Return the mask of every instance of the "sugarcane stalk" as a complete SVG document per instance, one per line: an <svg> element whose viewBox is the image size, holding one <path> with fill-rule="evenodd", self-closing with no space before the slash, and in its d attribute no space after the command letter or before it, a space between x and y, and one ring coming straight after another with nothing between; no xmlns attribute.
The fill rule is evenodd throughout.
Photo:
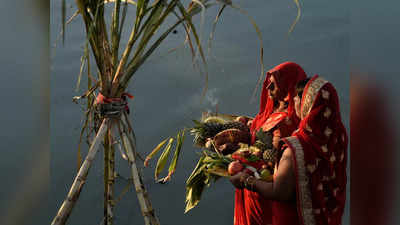
<svg viewBox="0 0 400 225"><path fill-rule="evenodd" d="M110 127L111 126L109 130L109 149L108 153L109 157L108 174L107 186L108 184L107 192L108 190L107 197L107 225L112 225L113 221L113 217L114 199L114 185L115 157L115 153L113 145L112 126L113 126L111 123Z"/></svg>
<svg viewBox="0 0 400 225"><path fill-rule="evenodd" d="M106 137L105 136L104 145L104 219L105 225L112 225L113 221L113 195L114 175L114 161L113 156L114 156L113 152L112 143L113 143L112 138L111 128L112 124L110 124L110 128L108 129L108 133Z"/></svg>
<svg viewBox="0 0 400 225"><path fill-rule="evenodd" d="M102 55L102 62L104 62L103 66L104 66L103 74L107 84L106 86L108 90L109 88L108 85L111 80L112 82L112 74L113 70L112 61L112 54L109 41L108 38L108 34L105 21L104 14L104 4L98 4L97 7L98 13L96 21L96 27L100 29L98 29L98 34L99 42L98 42L100 49L102 52L101 57ZM106 92L109 90L104 91Z"/></svg>
<svg viewBox="0 0 400 225"><path fill-rule="evenodd" d="M104 187L103 200L103 206L104 224L107 225L108 225L108 209L107 211L108 205L108 191L109 167L109 153L110 149L109 148L109 144L108 140L109 130L108 131L108 136L107 134L104 138L104 170L103 183Z"/></svg>
<svg viewBox="0 0 400 225"><path fill-rule="evenodd" d="M122 120L118 124L118 129L120 137L121 137L122 143L127 153L128 159L131 169L133 181L141 209L144 219L146 225L159 225L160 223L155 215L145 188L142 181L141 176L137 167L135 154L134 153L135 146L133 146L126 133L126 129L121 130L121 126L125 126Z"/></svg>
<svg viewBox="0 0 400 225"><path fill-rule="evenodd" d="M97 11L99 10L96 10L95 18L92 18L88 12L85 4L86 4L84 0L75 0L77 6L85 24L86 31L87 37L90 43L94 57L95 57L95 61L99 70L100 70L100 80L106 80L102 77L103 75L103 63L101 59L102 59L99 42L97 38L97 30L93 23L93 20L96 20L97 16ZM102 90L104 85L102 81L101 82L100 86Z"/></svg>
<svg viewBox="0 0 400 225"><path fill-rule="evenodd" d="M129 81L133 75L145 61L161 43L168 35L171 32L180 24L185 20L183 18L179 20L160 36L158 40L156 40L153 44L142 57L140 57L136 63L132 64L129 65L126 71L122 81L120 83L120 87L118 91L118 94L122 94L123 91L127 88Z"/></svg>
<svg viewBox="0 0 400 225"><path fill-rule="evenodd" d="M124 118L122 119L121 119L123 123L128 125L127 128L128 139L130 140L131 144L131 146L134 146L133 152L137 158L135 159L141 160L143 163L145 160L145 158L136 151L136 137L133 129L128 118L128 115L125 110L125 112L123 112L123 116L120 118Z"/></svg>
<svg viewBox="0 0 400 225"><path fill-rule="evenodd" d="M138 39L146 28L151 25L150 23L152 18L155 14L158 8L163 6L163 1L161 0L157 2L155 6L152 10L145 23L141 26L140 25L142 21L144 15L141 7L136 10L139 10L136 19L134 27L133 27L126 47L119 62L118 66L115 72L114 78L112 84L112 88L111 93L113 96L116 95L118 90L121 77L125 74L123 70L124 70L125 65L128 61L128 58L131 52L132 48L134 44Z"/></svg>
<svg viewBox="0 0 400 225"><path fill-rule="evenodd" d="M114 69L115 72L117 64L118 56L118 52L120 39L119 30L118 32L119 24L120 12L121 0L116 0L114 7L114 10L112 16L112 23L111 27L112 41L112 61Z"/></svg>
<svg viewBox="0 0 400 225"><path fill-rule="evenodd" d="M136 150L136 138L133 128L132 130L132 125L131 125L127 115L126 111L124 111L122 116L121 117L122 122L125 124L127 124L127 133L131 135L128 135L128 139L129 139L131 143L132 144L130 145L134 147L133 151L136 157L138 157L135 159L138 159L144 162L145 160Z"/></svg>
<svg viewBox="0 0 400 225"><path fill-rule="evenodd" d="M102 139L105 135L109 124L109 119L104 119L95 138L92 143L90 147L87 155L84 162L74 180L66 199L65 199L56 216L53 220L51 224L54 225L64 225L66 222L73 208L79 197L81 191L84 185L90 168L93 160L97 152Z"/></svg>
<svg viewBox="0 0 400 225"><path fill-rule="evenodd" d="M114 95L115 91L115 90L118 86L119 80L122 75L122 71L127 61L132 48L134 43L136 39L136 25L132 30L126 47L123 53L113 77L112 88L111 94Z"/></svg>

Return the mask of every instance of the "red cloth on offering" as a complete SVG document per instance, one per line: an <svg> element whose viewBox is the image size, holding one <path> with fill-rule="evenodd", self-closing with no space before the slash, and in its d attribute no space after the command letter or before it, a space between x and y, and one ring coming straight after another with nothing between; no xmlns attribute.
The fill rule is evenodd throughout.
<svg viewBox="0 0 400 225"><path fill-rule="evenodd" d="M305 87L302 98L301 113L302 119L300 123L299 128L291 137L284 138L283 140L291 150L293 154L295 174L296 176L296 204L291 207L284 207L280 204L274 204L274 225L291 225L295 224L306 225L340 225L345 205L347 176L346 178L347 147L348 141L346 132L341 119L338 97L335 88L325 80L315 75ZM287 216L296 210L298 213L298 222L294 216L292 222Z"/></svg>
<svg viewBox="0 0 400 225"><path fill-rule="evenodd" d="M290 135L297 126L299 120L295 114L293 96L294 98L295 87L298 82L306 78L306 74L300 66L292 62L285 62L275 67L266 73L266 77L262 88L260 106L259 112L252 122L250 129L252 136L252 143L254 143L256 138L256 133L262 126L264 131L267 131L273 129L279 129L281 134L285 134ZM236 189L235 196L234 225L266 225L272 223L272 201L264 198L257 193L244 189ZM270 83L270 76L274 76L278 87L283 93L288 93L285 99L288 103L288 107L287 112L283 112L273 113L274 105L273 98L269 97L267 87Z"/></svg>
<svg viewBox="0 0 400 225"><path fill-rule="evenodd" d="M251 166L258 170L262 168L263 165L265 165L265 162L263 160L255 161L250 161L243 157L237 154L232 154L232 159L238 160L239 161L243 164Z"/></svg>

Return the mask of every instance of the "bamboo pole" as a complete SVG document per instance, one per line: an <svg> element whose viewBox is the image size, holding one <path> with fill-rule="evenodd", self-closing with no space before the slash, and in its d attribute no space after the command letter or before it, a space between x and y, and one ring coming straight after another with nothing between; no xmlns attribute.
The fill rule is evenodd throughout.
<svg viewBox="0 0 400 225"><path fill-rule="evenodd" d="M145 225L160 225L159 221L155 215L150 201L148 197L147 192L145 188L141 179L141 176L137 167L135 154L134 152L135 146L133 146L126 133L126 129L121 130L121 125L125 127L123 119L122 118L119 124L118 122L119 133L124 147L126 151L131 169L133 181L137 195L139 203L145 223Z"/></svg>
<svg viewBox="0 0 400 225"><path fill-rule="evenodd" d="M78 198L85 182L91 165L94 158L97 152L102 139L105 135L109 124L109 119L104 119L95 138L90 147L87 155L84 162L81 167L77 175L74 180L66 199L65 199L56 216L53 220L51 224L54 225L64 225L66 222Z"/></svg>

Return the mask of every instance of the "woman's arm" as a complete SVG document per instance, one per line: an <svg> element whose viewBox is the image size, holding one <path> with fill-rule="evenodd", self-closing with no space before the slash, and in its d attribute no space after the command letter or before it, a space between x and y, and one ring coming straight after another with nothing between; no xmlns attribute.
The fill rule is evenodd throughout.
<svg viewBox="0 0 400 225"><path fill-rule="evenodd" d="M293 167L293 157L291 149L287 148L284 152L280 160L277 170L274 175L274 182L267 182L262 180L258 180L254 178L243 172L241 172L231 177L231 181L234 186L238 188L244 188L247 183L247 188L251 189L256 192L257 192L265 198L273 200L283 201L287 201L292 200L295 193L295 175Z"/></svg>

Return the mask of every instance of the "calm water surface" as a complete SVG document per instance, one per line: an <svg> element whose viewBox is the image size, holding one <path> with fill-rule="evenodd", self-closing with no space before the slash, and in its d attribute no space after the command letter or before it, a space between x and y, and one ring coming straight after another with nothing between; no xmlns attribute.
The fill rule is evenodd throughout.
<svg viewBox="0 0 400 225"><path fill-rule="evenodd" d="M132 112L130 116L135 128L139 152L144 154L148 152L165 137L175 134L179 128L192 125L191 119L199 118L201 111L214 110L217 102L219 112L254 116L258 110L258 99L253 103L248 103L260 73L259 44L256 33L247 18L232 9L227 9L217 27L211 53L208 59L209 84L208 95L204 102L200 103L200 97L205 79L192 67L189 49L180 47L176 52L166 55L169 49L179 46L185 38L182 28L177 29L178 33L167 38L163 44L137 73L131 82L128 91L136 97L130 104ZM348 10L342 6L346 1L330 1L310 0L304 2L301 20L289 38L287 32L297 13L295 4L290 0L276 1L266 1L254 0L236 2L243 8L257 21L263 36L265 70L287 60L295 61L303 67L308 75L320 74L334 84L339 94L343 118L347 128L349 123L349 76L350 16ZM78 75L84 40L84 31L79 17L67 27L65 47L58 41L58 46L52 49L51 82L51 189L50 214L55 214L68 191L76 172L76 151L83 114L79 106L71 101L72 97L83 92L74 92ZM187 137L175 177L168 185L157 185L152 180L154 167L144 170L145 182L151 197L153 205L163 225L203 225L207 224L228 225L233 224L234 189L228 180L221 180L204 193L203 198L199 205L187 214L183 214L184 209L185 189L184 183L194 166L197 156L191 142L191 137ZM103 214L102 195L102 151L99 152L81 196L69 220L70 225L99 224ZM131 190L116 206L115 223L119 225L143 224L135 193ZM51 43L54 44L60 30L60 1L52 1L51 10ZM203 32L203 40L207 40L217 8L207 11ZM128 164L117 156L117 171L124 176L129 177ZM119 192L129 183L122 179L116 182L116 191ZM344 224L349 225L349 209L344 216ZM68 15L72 14L75 8L68 9ZM67 1L71 6L74 1Z"/></svg>

